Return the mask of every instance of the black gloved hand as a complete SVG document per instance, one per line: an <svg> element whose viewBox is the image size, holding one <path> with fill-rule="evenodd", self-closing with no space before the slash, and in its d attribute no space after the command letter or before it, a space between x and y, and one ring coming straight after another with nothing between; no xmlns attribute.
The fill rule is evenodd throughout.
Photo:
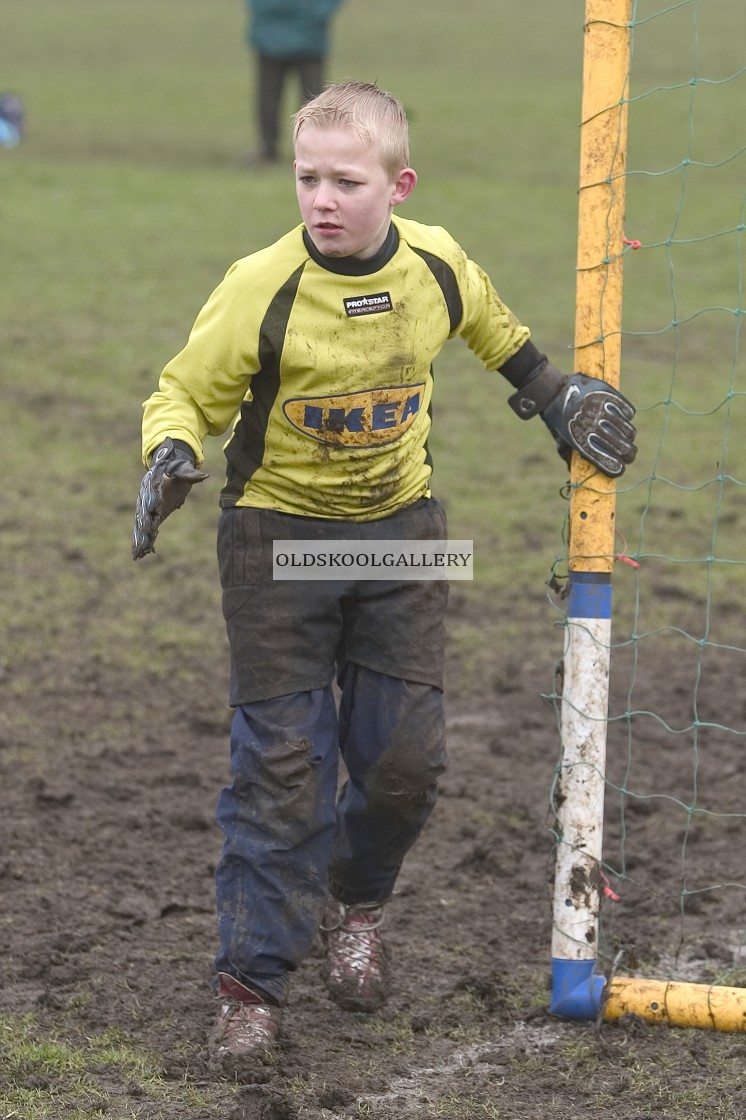
<svg viewBox="0 0 746 1120"><path fill-rule="evenodd" d="M569 464L572 449L608 476L615 477L622 475L626 466L634 461L637 451L635 444L636 430L632 422L636 409L618 390L602 380L575 373L568 377L557 395L541 412L541 417L554 437L560 454Z"/></svg>
<svg viewBox="0 0 746 1120"><path fill-rule="evenodd" d="M167 438L156 449L150 461L150 467L142 479L136 505L132 551L133 559L137 560L154 551L155 540L161 523L176 509L182 506L192 486L208 477L206 473L195 469L193 450L185 443Z"/></svg>

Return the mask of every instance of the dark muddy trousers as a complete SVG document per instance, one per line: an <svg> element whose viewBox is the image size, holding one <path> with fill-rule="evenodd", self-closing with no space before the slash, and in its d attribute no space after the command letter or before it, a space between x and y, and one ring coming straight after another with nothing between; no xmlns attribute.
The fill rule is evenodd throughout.
<svg viewBox="0 0 746 1120"><path fill-rule="evenodd" d="M292 58L275 58L260 54L257 57L258 87L257 91L259 124L263 154L269 158L277 158L278 151L280 111L286 80L294 71L297 75L303 104L319 94L323 87L323 58L315 56Z"/></svg>
<svg viewBox="0 0 746 1120"><path fill-rule="evenodd" d="M216 878L220 946L215 971L228 973L280 1003L285 1000L289 975L309 953L329 892L345 903L382 903L391 895L403 858L417 839L436 802L437 780L446 764L442 694L438 688L387 676L350 663L340 678L342 692L338 716L331 686L247 704L235 709L231 743L233 782L220 795L216 816L225 838ZM347 778L337 797L339 754L345 761Z"/></svg>

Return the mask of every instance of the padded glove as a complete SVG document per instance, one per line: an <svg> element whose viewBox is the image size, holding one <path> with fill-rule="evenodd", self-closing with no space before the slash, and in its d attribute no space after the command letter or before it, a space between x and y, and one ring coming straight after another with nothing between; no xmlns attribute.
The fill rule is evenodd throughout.
<svg viewBox="0 0 746 1120"><path fill-rule="evenodd" d="M540 415L554 437L560 454L569 463L572 448L609 477L616 477L622 474L626 466L634 461L637 451L635 444L636 430L632 422L636 409L620 392L604 381L576 373L568 377L566 385Z"/></svg>
<svg viewBox="0 0 746 1120"><path fill-rule="evenodd" d="M192 449L185 443L167 438L156 449L151 459L149 468L142 480L136 504L132 551L133 559L137 560L154 551L155 540L161 523L176 509L182 506L192 486L208 477L206 473L196 469Z"/></svg>
<svg viewBox="0 0 746 1120"><path fill-rule="evenodd" d="M609 477L620 476L637 455L635 442L636 430L632 422L636 409L621 393L605 381L577 373L566 376L548 363L543 363L528 379L525 385L508 399L511 406L523 418L528 419L538 412L554 437L559 454L569 463L573 449Z"/></svg>

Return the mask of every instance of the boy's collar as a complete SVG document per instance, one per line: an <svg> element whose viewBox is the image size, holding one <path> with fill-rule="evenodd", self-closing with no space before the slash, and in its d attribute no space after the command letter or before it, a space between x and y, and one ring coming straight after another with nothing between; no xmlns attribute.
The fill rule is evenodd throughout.
<svg viewBox="0 0 746 1120"><path fill-rule="evenodd" d="M306 247L313 260L326 270L342 275L355 276L360 276L372 274L382 269L395 254L399 244L399 237L397 229L392 222L383 245L373 256L363 259L355 257L329 257L319 252L304 227L303 232L303 239Z"/></svg>

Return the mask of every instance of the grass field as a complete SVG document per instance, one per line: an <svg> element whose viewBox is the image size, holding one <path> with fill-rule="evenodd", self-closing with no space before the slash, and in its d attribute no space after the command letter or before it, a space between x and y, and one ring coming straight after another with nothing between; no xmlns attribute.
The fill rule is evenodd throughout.
<svg viewBox="0 0 746 1120"><path fill-rule="evenodd" d="M19 93L27 107L28 133L17 149L0 149L0 328L4 489L1 513L0 688L33 715L38 660L62 664L80 648L119 674L177 675L185 665L224 656L212 531L222 473L220 441L207 447L209 480L170 523L146 572L129 558L132 511L142 471L139 456L140 407L165 363L183 344L197 311L232 261L271 242L298 220L290 169L247 172L240 158L254 143L250 59L244 41L244 5L232 0L4 0L0 41L0 89ZM656 21L653 3L639 3L632 88L627 234L643 247L627 255L623 387L640 407L640 458L622 486L620 521L631 553L649 557L657 586L691 595L700 610L707 588L722 587L730 603L743 592L743 359L737 310L743 301L743 78L725 81L741 69L745 27L742 0L700 0L700 35L692 36L693 4ZM376 81L402 98L411 117L412 160L421 180L401 214L447 227L492 276L500 293L559 367L572 368L583 5L577 0L464 0L459 4L348 0L338 16L328 77ZM544 584L563 549L565 470L539 421L523 426L506 406L507 385L483 371L461 343L452 343L436 365L434 488L449 510L451 537L474 539L476 582L459 590L472 609L451 626L467 675L495 635L479 622L480 604L524 598L526 620L505 624L557 641ZM56 1044L44 1056L71 1083L108 1062L149 1079L154 1058L109 1037L85 1053ZM620 572L625 626L636 608L650 626L670 619L653 587L632 594L632 574ZM21 1070L40 1059L32 1022L9 1019L0 1036ZM0 1097L0 1115L36 1120L55 1106L40 1089L22 1102ZM201 1116L195 1089L166 1086L162 1116ZM698 87L695 118L690 79L695 64L710 81ZM16 729L5 721L0 730L10 744ZM672 90L658 98L645 95L657 85ZM705 560L713 550L725 563L714 567ZM664 175L683 158L695 164Z"/></svg>
<svg viewBox="0 0 746 1120"><path fill-rule="evenodd" d="M194 314L231 261L268 242L297 220L292 176L281 171L248 176L239 160L252 141L248 68L240 3L182 4L103 2L94 9L76 3L13 5L14 35L5 43L4 82L23 93L29 120L28 139L19 149L3 152L3 322L17 343L5 349L5 384L18 386L12 398L13 462L20 467L33 423L56 437L45 441L48 471L45 487L51 499L57 476L69 501L67 477L86 445L90 472L105 460L109 477L93 537L111 563L122 524L106 508L130 499L140 466L131 451L136 447L140 405L168 357L181 346ZM579 46L570 26L558 28L569 48L544 89L519 80L518 48L526 32L517 3L501 37L491 44L489 5L474 4L469 27L444 5L436 5L426 35L417 18L377 4L373 13L352 2L339 18L331 77L353 74L396 89L413 116L413 156L422 180L407 213L446 224L494 275L503 296L535 330L537 339L561 359L571 341ZM550 543L556 518L552 500L561 477L540 432L519 429L503 406L507 386L484 377L461 345L443 357L440 444L436 445L440 484L459 527L470 523L494 549L505 580L506 530L524 521L528 494L536 532ZM524 444L527 478L503 485L505 465ZM521 548L520 565L543 577L546 564ZM200 499L211 503L220 472L220 445L210 453L216 485ZM546 69L551 53L548 42L531 63ZM486 79L470 86L465 76L477 65ZM70 526L86 540L87 526L74 519ZM567 123L558 138L554 115ZM203 526L202 513L182 518ZM494 568L486 546L480 561Z"/></svg>

